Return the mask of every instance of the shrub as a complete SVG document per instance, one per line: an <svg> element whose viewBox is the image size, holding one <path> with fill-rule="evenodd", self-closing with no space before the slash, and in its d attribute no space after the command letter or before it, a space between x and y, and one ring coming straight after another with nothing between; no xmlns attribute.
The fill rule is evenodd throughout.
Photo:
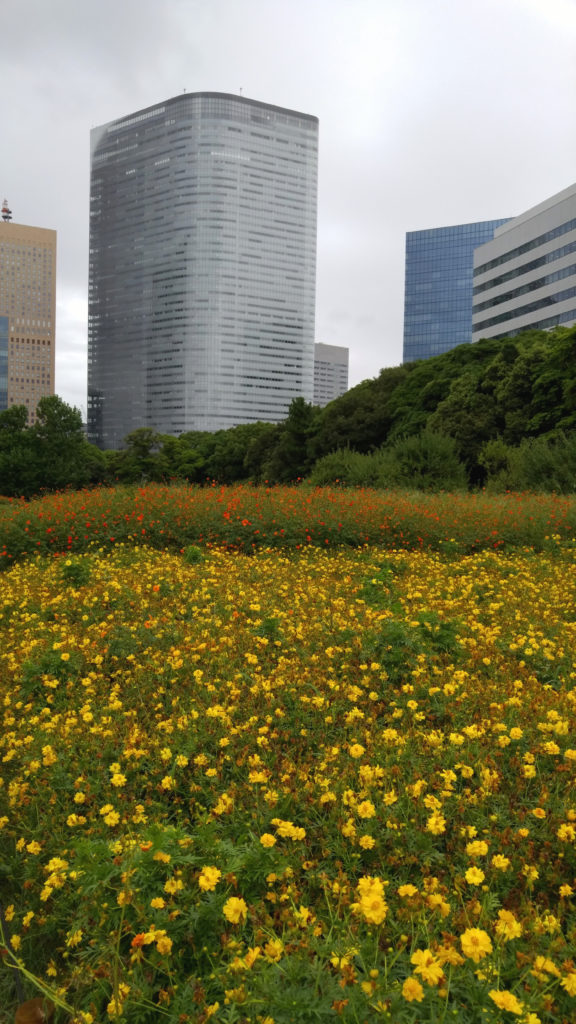
<svg viewBox="0 0 576 1024"><path fill-rule="evenodd" d="M403 487L422 491L443 490L464 490L467 485L467 477L465 468L458 457L455 441L448 436L425 430L418 435L400 438L390 447L381 450L379 461L380 470L376 482L377 487Z"/></svg>
<svg viewBox="0 0 576 1024"><path fill-rule="evenodd" d="M380 474L380 462L379 453L364 454L344 447L323 457L316 462L310 475L310 482L316 486L323 486L338 483L348 486L374 486Z"/></svg>
<svg viewBox="0 0 576 1024"><path fill-rule="evenodd" d="M75 587L84 586L90 581L90 564L85 560L73 559L67 559L62 567L61 575L64 582Z"/></svg>
<svg viewBox="0 0 576 1024"><path fill-rule="evenodd" d="M493 441L484 446L481 456L482 463L488 470L487 488L492 491L502 491L507 490L570 494L576 492L576 434L558 433L550 436L526 439L517 447L507 447L499 440Z"/></svg>
<svg viewBox="0 0 576 1024"><path fill-rule="evenodd" d="M194 545L188 545L183 552L183 558L186 563L191 565L201 563L205 558L205 554L202 549Z"/></svg>

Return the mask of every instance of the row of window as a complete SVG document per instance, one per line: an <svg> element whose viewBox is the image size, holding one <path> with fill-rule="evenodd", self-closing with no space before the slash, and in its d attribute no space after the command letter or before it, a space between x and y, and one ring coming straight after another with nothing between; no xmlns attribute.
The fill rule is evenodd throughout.
<svg viewBox="0 0 576 1024"><path fill-rule="evenodd" d="M576 308L563 312L559 314L536 321L530 322L529 329L547 329L565 324L570 325L576 323ZM497 340L514 336L528 329L526 325L512 330L492 336Z"/></svg>
<svg viewBox="0 0 576 1024"><path fill-rule="evenodd" d="M550 252L542 255L504 274L500 275L474 287L473 291L474 295L479 294L487 290L491 289L550 263L564 256L576 252L576 240Z"/></svg>
<svg viewBox="0 0 576 1024"><path fill-rule="evenodd" d="M536 248L576 228L576 217L572 219L510 250L498 257L478 266L474 270L474 277L478 276L483 273L512 259Z"/></svg>
<svg viewBox="0 0 576 1024"><path fill-rule="evenodd" d="M543 309L548 306L556 304L576 296L576 285L559 292L552 296L548 296L536 301L514 309L483 321L474 324L474 331L477 332L489 327L499 324L511 319ZM533 327L536 325L532 324L529 326Z"/></svg>
<svg viewBox="0 0 576 1024"><path fill-rule="evenodd" d="M473 307L473 313L480 312L511 300L519 296L538 289L562 279L576 275L576 264L573 264L553 273L532 281L522 286L497 296L492 299L478 304Z"/></svg>

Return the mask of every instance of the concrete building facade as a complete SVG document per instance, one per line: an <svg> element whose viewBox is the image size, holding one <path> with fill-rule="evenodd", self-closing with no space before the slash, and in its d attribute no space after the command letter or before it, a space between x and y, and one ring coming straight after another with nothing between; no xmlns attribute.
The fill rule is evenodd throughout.
<svg viewBox="0 0 576 1024"><path fill-rule="evenodd" d="M474 260L473 339L507 337L531 328L545 329L560 325L570 326L576 323L576 183L497 228L492 239L475 250Z"/></svg>
<svg viewBox="0 0 576 1024"><path fill-rule="evenodd" d="M318 120L313 116L226 93L184 94L96 128L91 135L88 412L88 439L105 448L118 448L129 431L146 426L174 436L189 430L213 431L248 422L284 420L293 397L313 398L318 133Z"/></svg>
<svg viewBox="0 0 576 1024"><path fill-rule="evenodd" d="M475 248L493 237L495 229L506 222L502 219L409 232L406 236L405 285L403 362L410 362L440 354L472 340L472 314L473 258Z"/></svg>
<svg viewBox="0 0 576 1024"><path fill-rule="evenodd" d="M348 390L349 362L349 349L346 347L330 345L316 342L314 358L314 405L322 407L343 394Z"/></svg>
<svg viewBox="0 0 576 1024"><path fill-rule="evenodd" d="M37 404L40 398L54 394L55 368L56 246L56 231L13 223L6 219L0 222L0 412L14 405L25 405L28 410L28 424L35 423Z"/></svg>

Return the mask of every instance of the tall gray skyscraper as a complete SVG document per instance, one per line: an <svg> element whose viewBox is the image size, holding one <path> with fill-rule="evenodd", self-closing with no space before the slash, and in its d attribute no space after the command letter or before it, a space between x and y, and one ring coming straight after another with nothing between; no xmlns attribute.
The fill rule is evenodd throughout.
<svg viewBox="0 0 576 1024"><path fill-rule="evenodd" d="M318 118L238 96L218 93L184 94L94 129L91 134L88 432L90 440L106 448L118 448L128 432L145 425L175 436L187 430L216 430L243 423L282 420L295 396L313 399L318 129Z"/></svg>

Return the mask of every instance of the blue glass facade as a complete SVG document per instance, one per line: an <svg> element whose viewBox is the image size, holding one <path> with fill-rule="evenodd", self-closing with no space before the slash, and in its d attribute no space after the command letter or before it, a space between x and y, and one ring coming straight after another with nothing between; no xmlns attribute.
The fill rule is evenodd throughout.
<svg viewBox="0 0 576 1024"><path fill-rule="evenodd" d="M506 223L507 219L495 220L410 232L406 236L405 291L403 361L410 362L435 356L472 340L473 268L473 255L476 247L492 240L495 229Z"/></svg>

